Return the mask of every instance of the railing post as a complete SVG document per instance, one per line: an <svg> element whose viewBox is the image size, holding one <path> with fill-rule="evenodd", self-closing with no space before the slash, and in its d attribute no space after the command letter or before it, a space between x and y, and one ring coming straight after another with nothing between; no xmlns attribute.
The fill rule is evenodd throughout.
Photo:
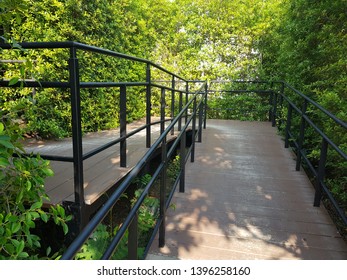
<svg viewBox="0 0 347 280"><path fill-rule="evenodd" d="M288 148L289 146L290 129L291 127L292 111L293 109L290 103L288 103L288 107L287 118L285 132L285 148Z"/></svg>
<svg viewBox="0 0 347 280"><path fill-rule="evenodd" d="M147 124L146 131L146 147L149 148L151 147L151 102L151 72L150 65L151 64L147 63L146 68L146 84L147 82L146 91L146 126Z"/></svg>
<svg viewBox="0 0 347 280"><path fill-rule="evenodd" d="M272 121L273 113L273 105L274 93L272 90L270 93L269 102L270 108L268 114L269 121Z"/></svg>
<svg viewBox="0 0 347 280"><path fill-rule="evenodd" d="M137 260L138 258L137 249L138 251L138 213L136 213L129 227L128 242L128 259L131 260Z"/></svg>
<svg viewBox="0 0 347 280"><path fill-rule="evenodd" d="M305 117L307 106L307 101L305 98L302 108L302 112L300 128L300 132L298 144L297 158L296 163L296 170L299 171L300 169L302 155L301 155L304 143L305 131Z"/></svg>
<svg viewBox="0 0 347 280"><path fill-rule="evenodd" d="M179 93L179 112L181 112L183 107L183 94L181 90ZM181 131L182 127L182 117L180 117L178 121L178 131Z"/></svg>
<svg viewBox="0 0 347 280"><path fill-rule="evenodd" d="M208 93L208 85L206 81L205 88L205 94L204 109L204 129L206 129L207 115L207 109Z"/></svg>
<svg viewBox="0 0 347 280"><path fill-rule="evenodd" d="M193 106L193 110L192 127L192 143L191 158L191 162L194 162L195 160L195 150L196 132L196 117L197 103L196 96L194 97Z"/></svg>
<svg viewBox="0 0 347 280"><path fill-rule="evenodd" d="M84 193L83 159L81 117L80 96L79 65L75 48L70 48L70 57L68 62L69 68L69 79L71 95L71 103L72 125L72 138L73 158L74 180L74 185L75 205L72 207L76 208L75 215L75 223L77 227L76 234L80 232L86 223L87 219L84 212L85 208Z"/></svg>
<svg viewBox="0 0 347 280"><path fill-rule="evenodd" d="M188 95L189 87L188 81L187 80L185 87L185 94L186 92L185 97L185 105L188 103L189 97ZM185 124L187 123L188 119L188 109L185 115Z"/></svg>
<svg viewBox="0 0 347 280"><path fill-rule="evenodd" d="M127 86L123 85L120 88L120 137L126 137L126 91L126 87ZM126 138L125 138L120 141L120 166L122 167L126 167L127 163L126 152Z"/></svg>
<svg viewBox="0 0 347 280"><path fill-rule="evenodd" d="M161 120L160 127L160 134L162 134L164 132L165 128L165 108L166 104L165 99L165 88L161 88L161 111L160 116Z"/></svg>
<svg viewBox="0 0 347 280"><path fill-rule="evenodd" d="M327 159L328 147L328 143L323 137L322 142L319 163L315 188L314 206L319 208L322 195L322 186L321 182L323 182L325 175L325 167Z"/></svg>
<svg viewBox="0 0 347 280"><path fill-rule="evenodd" d="M277 92L272 91L274 95L274 97L272 107L273 107L272 112L272 117L271 115L272 123L272 127L275 127L276 126L276 122L277 108L277 99L278 97Z"/></svg>
<svg viewBox="0 0 347 280"><path fill-rule="evenodd" d="M202 130L203 114L203 104L204 106L203 102L200 102L199 109L199 118L198 131L199 129L198 134L198 142L202 143Z"/></svg>
<svg viewBox="0 0 347 280"><path fill-rule="evenodd" d="M280 107L279 116L279 120L278 124L280 130L282 126L282 114L283 100L284 88L284 84L282 81L281 86L279 100L279 109Z"/></svg>
<svg viewBox="0 0 347 280"><path fill-rule="evenodd" d="M160 186L160 215L161 223L159 229L159 247L164 247L165 245L165 238L166 216L166 192L167 170L167 146L166 137L164 137L161 148L161 156L162 162L164 165L163 169L161 173Z"/></svg>
<svg viewBox="0 0 347 280"><path fill-rule="evenodd" d="M171 97L171 119L173 120L175 116L175 78L176 77L172 76L172 83L171 88L172 86ZM171 135L174 135L174 126L171 131Z"/></svg>
<svg viewBox="0 0 347 280"><path fill-rule="evenodd" d="M186 154L186 130L182 132L182 135L180 143L180 167L181 171L180 180L179 192L184 193L185 191L185 172Z"/></svg>

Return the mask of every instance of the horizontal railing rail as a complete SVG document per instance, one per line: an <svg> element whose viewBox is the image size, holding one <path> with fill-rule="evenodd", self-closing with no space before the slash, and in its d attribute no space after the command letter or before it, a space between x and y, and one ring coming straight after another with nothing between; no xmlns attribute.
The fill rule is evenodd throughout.
<svg viewBox="0 0 347 280"><path fill-rule="evenodd" d="M315 179L315 189L314 206L319 206L323 195L328 198L338 216L345 226L347 226L347 218L344 210L342 209L330 190L325 181L329 145L340 156L343 161L347 163L347 154L332 140L330 138L307 114L307 109L308 105L311 105L326 115L330 119L347 132L347 123L340 119L313 100L283 81L277 82L282 86L278 96L288 103L285 130L285 145L287 148L291 144L296 148L296 170L300 170L302 158ZM316 168L313 162L307 157L306 150L304 146L305 140L305 131L308 124L311 127L321 139L320 153L318 165ZM293 109L301 117L300 126L299 137L296 138L292 132L292 127ZM301 110L284 92L285 88L286 88L293 92L303 100L302 106Z"/></svg>
<svg viewBox="0 0 347 280"><path fill-rule="evenodd" d="M180 143L180 156L181 160L180 171L178 178L175 183L177 185L180 181L180 191L184 193L184 182L185 164L190 152L185 152L185 142L187 129L190 123L192 123L193 138L192 143L202 129L202 122L204 103L206 93L205 90L205 84L201 89L194 95L160 136L139 162L136 165L122 183L88 224L65 252L61 259L72 259L92 234L100 223L102 222L110 210L125 192L133 181L139 174L142 169L152 156L156 149L161 146L162 152L162 160L153 175L150 181L144 189L141 195L122 224L122 225L103 255L101 259L109 259L112 255L127 230L131 228L131 233L129 230L129 235L136 235L132 239L135 244L129 243L129 259L137 259L137 246L136 242L137 238L137 214L139 209L153 184L161 174L160 216L156 224L155 229L150 240L152 240L159 228L159 246L164 246L165 240L165 214L176 186L174 185L168 199L165 198L166 181L165 178L167 161L171 156ZM192 114L183 128L177 137L174 143L169 151L167 151L166 139L180 119L187 111L191 104L193 104L194 109ZM196 126L195 121L198 116L200 120L196 132ZM194 161L193 147L191 149L191 160ZM197 105L198 98L200 99Z"/></svg>
<svg viewBox="0 0 347 280"><path fill-rule="evenodd" d="M195 81L187 80L172 72L148 60L112 51L75 42L35 42L31 43L20 43L21 49L41 51L47 49L59 49L66 50L68 62L66 69L69 75L67 81L38 80L28 79L20 79L15 85L9 85L9 80L0 80L0 87L16 88L20 87L31 88L53 88L70 90L70 96L72 136L72 156L66 156L46 154L39 154L43 159L73 163L74 177L73 190L75 199L74 203L68 207L73 211L76 225L75 234L79 233L88 221L89 214L85 208L84 181L84 161L115 145L119 145L120 163L121 167L127 167L127 139L145 129L146 139L145 145L148 150L152 144L151 127L156 124L160 124L160 132L163 133L165 128L165 124L173 121L175 115L175 111L181 111L183 107L187 104L190 93L190 84L203 83L202 81ZM119 137L112 139L89 151L83 152L82 126L81 113L81 98L80 93L81 89L92 89L94 88L116 88L119 92L119 105L116 109L119 114ZM141 81L126 82L122 81L81 81L79 60L82 58L85 51L143 64L145 71ZM127 130L127 93L129 88L140 88L145 90L145 125L130 131ZM154 108L152 98L152 91L155 89L160 92L160 121L151 121L151 110ZM160 72L170 76L171 84L158 84L152 76L151 72L153 68L159 70ZM181 115L178 124L178 131L182 130L182 121L187 122L188 114L188 110L185 116ZM4 52L13 48L12 44L0 44L0 47ZM170 109L166 105L166 98L172 103ZM184 84L184 90L177 85ZM173 134L175 127L171 127L171 134Z"/></svg>

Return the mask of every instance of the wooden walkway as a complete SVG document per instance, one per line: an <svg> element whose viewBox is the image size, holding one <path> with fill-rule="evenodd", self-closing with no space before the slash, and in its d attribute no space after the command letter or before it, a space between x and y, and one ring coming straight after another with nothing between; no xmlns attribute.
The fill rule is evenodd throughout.
<svg viewBox="0 0 347 280"><path fill-rule="evenodd" d="M127 167L120 167L120 152L118 144L84 161L84 181L85 203L90 206L99 198L115 183L125 176L136 164L143 156L147 150L145 136L146 130L141 131L127 140ZM51 161L51 167L54 172L54 176L46 179L45 184L45 188L47 193L50 198L49 204L57 204L63 201L74 201L73 172L73 164L68 162ZM69 139L39 141L34 139L25 141L24 145L26 152L31 153L31 152L49 155L72 156L72 141L70 137ZM93 133L89 133L83 136L83 152L86 153L95 149L106 143L119 137L119 129ZM127 131L129 132L146 124L144 119L127 125ZM152 143L159 137L160 131L160 124L151 127L152 135L151 139ZM158 121L160 118L152 118L152 122Z"/></svg>
<svg viewBox="0 0 347 280"><path fill-rule="evenodd" d="M177 209L168 211L166 241L166 247L159 249L157 239L152 245L148 259L310 259L347 259L347 246L337 231L335 226L323 206L316 208L312 206L314 194L313 187L304 172L296 172L294 157L290 150L284 148L284 144L276 130L267 122L249 122L214 120L208 120L207 127L203 134L203 142L196 145L196 162L187 164L186 193L177 193L173 199Z"/></svg>

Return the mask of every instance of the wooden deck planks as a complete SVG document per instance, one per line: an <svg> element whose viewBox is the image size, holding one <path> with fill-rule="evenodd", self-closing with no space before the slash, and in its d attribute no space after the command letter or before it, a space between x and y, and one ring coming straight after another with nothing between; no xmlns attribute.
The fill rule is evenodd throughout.
<svg viewBox="0 0 347 280"><path fill-rule="evenodd" d="M160 249L156 241L152 244L148 259L280 259L347 259L347 246L323 206L319 208L313 207L314 188L303 171L295 171L295 162L292 152L284 147L284 143L270 123L214 120L208 120L202 143L196 143L196 162L187 164L186 179L186 193L176 193L173 201L177 210L170 209L167 218L166 246Z"/></svg>
<svg viewBox="0 0 347 280"><path fill-rule="evenodd" d="M145 139L145 130L143 130L127 140L127 167L120 167L120 159L119 144L113 146L83 162L84 178L85 204L90 205L94 202L110 188L115 183L129 172L147 151ZM47 193L50 198L49 204L57 204L63 201L74 201L73 164L68 162L63 162L51 161L51 167L56 175L46 179L45 188ZM72 148L71 139L65 139L61 140L37 141L34 140L25 142L25 149L28 153L33 152L42 154L66 156L72 156ZM83 138L83 152L86 153L120 136L118 128L117 130L106 131L86 134ZM144 120L140 120L127 125L127 131L129 132L145 124ZM152 144L159 137L160 125L152 125ZM175 137L175 135L169 135L168 138ZM152 121L159 120L155 117Z"/></svg>

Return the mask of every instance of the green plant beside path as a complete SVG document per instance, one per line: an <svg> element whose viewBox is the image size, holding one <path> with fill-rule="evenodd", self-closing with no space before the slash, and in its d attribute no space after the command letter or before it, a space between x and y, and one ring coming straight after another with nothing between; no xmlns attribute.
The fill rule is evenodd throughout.
<svg viewBox="0 0 347 280"><path fill-rule="evenodd" d="M48 211L43 210L43 202L49 199L44 190L44 179L53 175L53 171L49 168L49 162L37 156L33 157L25 157L21 155L23 151L18 141L19 138L15 124L7 127L1 121L0 126L0 238L0 259L25 259L56 258L58 254L51 251L51 247L45 248L41 248L40 237L32 232L40 220L46 223L52 219L56 225L61 226L65 234L68 232L67 222L71 219L71 216L67 216L63 207L59 205L50 207ZM40 252L45 249L46 256L42 256Z"/></svg>

